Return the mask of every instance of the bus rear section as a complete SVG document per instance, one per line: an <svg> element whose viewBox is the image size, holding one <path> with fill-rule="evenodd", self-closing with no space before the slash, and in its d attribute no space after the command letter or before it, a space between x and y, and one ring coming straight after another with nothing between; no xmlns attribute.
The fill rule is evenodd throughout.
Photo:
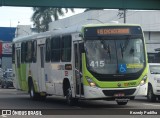
<svg viewBox="0 0 160 118"><path fill-rule="evenodd" d="M147 95L147 62L146 53L144 39L142 31L140 26L121 25L115 26L87 26L83 28L83 34L82 38L83 38L84 49L79 49L81 53L81 60L82 66L77 66L76 70L80 70L78 76L83 84L83 86L79 85L78 92L83 91L80 93L82 99L95 99L116 100L119 105L123 105L127 104L128 100L133 98L137 95Z"/></svg>

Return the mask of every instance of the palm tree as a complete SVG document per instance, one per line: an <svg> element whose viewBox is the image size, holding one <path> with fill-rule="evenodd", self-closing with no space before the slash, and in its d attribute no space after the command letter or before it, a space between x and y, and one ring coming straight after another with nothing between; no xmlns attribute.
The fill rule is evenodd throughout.
<svg viewBox="0 0 160 118"><path fill-rule="evenodd" d="M66 13L68 12L68 8L67 8L63 9L65 10L65 13L64 12L62 8L58 8L46 7L33 7L33 10L34 12L31 18L31 19L34 23L35 28L37 28L38 32L43 32L48 30L49 28L49 23L53 21L54 20L58 20L59 18L59 16L64 16L65 14ZM74 11L74 9L73 8L69 8L73 13Z"/></svg>

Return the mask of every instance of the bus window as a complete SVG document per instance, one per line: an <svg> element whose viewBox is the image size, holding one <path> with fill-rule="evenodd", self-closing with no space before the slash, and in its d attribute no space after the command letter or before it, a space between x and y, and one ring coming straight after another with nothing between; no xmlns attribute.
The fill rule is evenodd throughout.
<svg viewBox="0 0 160 118"><path fill-rule="evenodd" d="M28 42L27 42L26 46L27 44L27 53L26 62L32 62L32 42L30 41Z"/></svg>
<svg viewBox="0 0 160 118"><path fill-rule="evenodd" d="M45 58L46 62L50 62L51 56L51 43L50 38L47 38L46 41L46 57Z"/></svg>
<svg viewBox="0 0 160 118"><path fill-rule="evenodd" d="M21 44L21 63L25 63L26 57L26 44L27 43L23 42Z"/></svg>
<svg viewBox="0 0 160 118"><path fill-rule="evenodd" d="M33 54L32 52L32 58L34 64L36 62L37 50L37 44L36 40L32 42L32 50Z"/></svg>
<svg viewBox="0 0 160 118"><path fill-rule="evenodd" d="M51 39L51 51L52 49L51 54L51 61L54 62L59 62L60 60L60 37L55 37Z"/></svg>
<svg viewBox="0 0 160 118"><path fill-rule="evenodd" d="M12 63L15 63L15 44L13 44L12 47Z"/></svg>
<svg viewBox="0 0 160 118"><path fill-rule="evenodd" d="M20 50L16 50L16 54L17 62L17 68L20 68Z"/></svg>
<svg viewBox="0 0 160 118"><path fill-rule="evenodd" d="M61 59L63 62L67 62L71 61L71 36L65 36L63 37L62 38L62 46L61 55Z"/></svg>

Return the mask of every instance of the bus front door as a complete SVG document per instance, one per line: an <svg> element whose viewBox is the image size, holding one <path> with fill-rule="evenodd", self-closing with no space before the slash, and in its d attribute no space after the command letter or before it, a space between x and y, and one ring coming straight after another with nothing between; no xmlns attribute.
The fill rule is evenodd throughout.
<svg viewBox="0 0 160 118"><path fill-rule="evenodd" d="M83 89L83 85L82 82L83 84L82 77L82 61L81 57L82 59L82 54L80 44L82 43L78 42L74 42L74 62L75 60L74 69L74 75L76 86L76 96L78 97L82 97L84 94Z"/></svg>

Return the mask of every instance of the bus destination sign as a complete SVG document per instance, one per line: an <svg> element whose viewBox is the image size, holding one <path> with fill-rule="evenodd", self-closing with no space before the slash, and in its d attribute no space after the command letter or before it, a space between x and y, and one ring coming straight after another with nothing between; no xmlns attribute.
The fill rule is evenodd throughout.
<svg viewBox="0 0 160 118"><path fill-rule="evenodd" d="M103 27L86 27L84 30L84 37L90 37L103 36L101 37L106 36L112 36L127 35L142 35L142 31L140 27L138 26L111 26L105 27L101 26Z"/></svg>
<svg viewBox="0 0 160 118"><path fill-rule="evenodd" d="M123 28L115 29L117 28L113 29L109 29L105 28L107 29L103 28L105 29L97 29L97 35L119 35L124 34L122 35L130 34L130 32L129 28Z"/></svg>

